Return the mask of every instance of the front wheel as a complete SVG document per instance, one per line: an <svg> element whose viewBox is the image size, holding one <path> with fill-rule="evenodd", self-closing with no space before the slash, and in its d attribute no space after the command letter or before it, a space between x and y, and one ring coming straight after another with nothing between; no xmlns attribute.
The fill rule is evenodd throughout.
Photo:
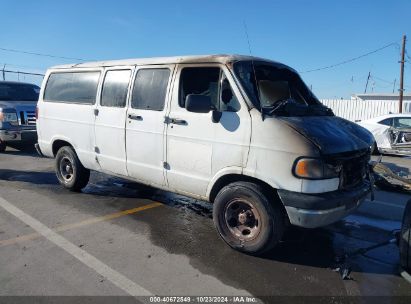
<svg viewBox="0 0 411 304"><path fill-rule="evenodd" d="M77 156L75 152L72 148L68 146L64 146L58 150L56 157L55 164L56 175L61 185L68 189L72 191L79 191L86 186L89 180L90 171L83 166Z"/></svg>
<svg viewBox="0 0 411 304"><path fill-rule="evenodd" d="M280 205L267 197L263 188L256 184L249 182L235 182L224 187L218 194L215 199L213 209L213 221L221 237L228 245L237 250L245 253L258 255L270 250L280 241L283 235L285 228L284 212Z"/></svg>
<svg viewBox="0 0 411 304"><path fill-rule="evenodd" d="M6 144L5 143L0 141L0 153L5 151L6 149Z"/></svg>

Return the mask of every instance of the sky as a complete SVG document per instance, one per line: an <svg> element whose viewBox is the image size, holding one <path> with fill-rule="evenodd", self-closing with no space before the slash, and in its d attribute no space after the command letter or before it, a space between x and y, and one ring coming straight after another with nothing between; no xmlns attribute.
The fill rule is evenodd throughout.
<svg viewBox="0 0 411 304"><path fill-rule="evenodd" d="M188 0L160 1L118 0L112 1L78 0L62 1L36 0L0 0L1 15L0 22L0 70L6 63L6 69L19 71L44 73L48 67L59 64L78 62L82 59L88 61L146 57L209 54L250 54L247 38L248 34L252 55L266 58L284 63L299 71L303 79L319 98L347 98L356 93L364 93L368 74L371 74L366 93L387 93L398 92L400 68L400 47L404 33L411 40L411 0L283 0L262 1ZM389 47L354 61L328 69L311 72L307 71L337 64L376 50L392 43ZM411 58L406 57L405 76L405 93L411 92ZM7 51L2 48L73 58L77 59L53 58ZM19 80L41 84L41 77L19 75ZM17 75L6 73L6 80L17 80ZM408 56L411 57L411 41L408 42Z"/></svg>

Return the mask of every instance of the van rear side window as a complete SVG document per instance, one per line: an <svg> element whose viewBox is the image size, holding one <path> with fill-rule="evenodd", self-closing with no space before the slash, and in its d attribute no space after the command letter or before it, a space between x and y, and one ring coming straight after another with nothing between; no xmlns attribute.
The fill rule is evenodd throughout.
<svg viewBox="0 0 411 304"><path fill-rule="evenodd" d="M130 81L131 70L114 70L110 71L107 71L104 81L103 88L101 96L101 105L109 107L125 107L128 89L129 79Z"/></svg>
<svg viewBox="0 0 411 304"><path fill-rule="evenodd" d="M87 104L91 105L95 103L100 72L91 71L93 72L72 72L52 73L49 77L46 86L43 100L50 102L72 103Z"/></svg>
<svg viewBox="0 0 411 304"><path fill-rule="evenodd" d="M162 111L164 108L165 100L170 73L170 69L166 69L140 69L137 73L135 80L132 96L131 107L135 109L141 109L158 111Z"/></svg>

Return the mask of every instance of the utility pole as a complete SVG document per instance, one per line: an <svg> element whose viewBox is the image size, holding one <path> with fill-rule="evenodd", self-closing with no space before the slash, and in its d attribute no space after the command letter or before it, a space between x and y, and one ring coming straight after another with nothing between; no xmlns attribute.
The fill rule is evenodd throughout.
<svg viewBox="0 0 411 304"><path fill-rule="evenodd" d="M5 68L6 64L4 64L2 72L3 80L4 82L5 80Z"/></svg>
<svg viewBox="0 0 411 304"><path fill-rule="evenodd" d="M396 77L394 80L393 91L392 90L393 94L395 91L396 81Z"/></svg>
<svg viewBox="0 0 411 304"><path fill-rule="evenodd" d="M365 89L364 92L364 95L367 91L367 89L370 77L371 77L370 70L367 78Z"/></svg>
<svg viewBox="0 0 411 304"><path fill-rule="evenodd" d="M402 49L401 53L400 70L400 80L399 99L399 113L402 113L403 103L403 94L404 90L403 86L404 70L404 65L405 61L404 57L405 53L406 35L403 35Z"/></svg>

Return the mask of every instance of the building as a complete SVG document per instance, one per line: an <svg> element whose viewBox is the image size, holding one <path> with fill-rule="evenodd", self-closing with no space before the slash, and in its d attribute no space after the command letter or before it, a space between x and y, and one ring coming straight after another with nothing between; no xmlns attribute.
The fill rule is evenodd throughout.
<svg viewBox="0 0 411 304"><path fill-rule="evenodd" d="M351 96L351 99L322 99L321 102L328 107L331 108L336 115L352 121L359 121L391 113L399 113L399 94L384 94L372 93L370 94L355 94ZM411 113L411 94L404 94L403 99L403 113Z"/></svg>

